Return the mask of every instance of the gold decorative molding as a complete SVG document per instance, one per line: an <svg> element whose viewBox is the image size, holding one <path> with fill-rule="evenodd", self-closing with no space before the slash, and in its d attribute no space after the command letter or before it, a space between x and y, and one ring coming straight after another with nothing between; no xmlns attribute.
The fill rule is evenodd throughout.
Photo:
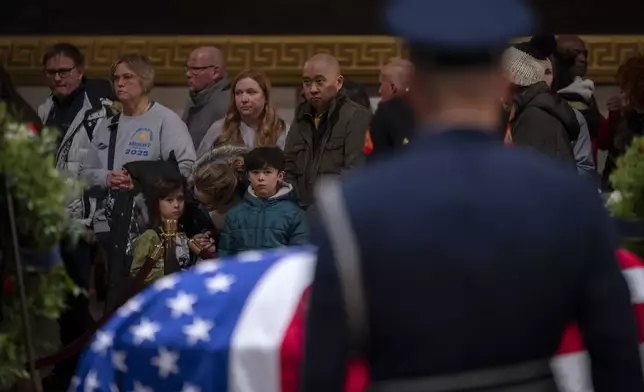
<svg viewBox="0 0 644 392"><path fill-rule="evenodd" d="M147 55L156 67L158 85L185 85L183 66L190 51L199 45L214 45L221 49L225 55L231 76L246 67L259 68L266 72L274 85L294 85L300 82L301 68L306 59L317 52L329 52L338 58L346 77L359 82L376 84L380 68L389 60L402 54L403 46L399 39L385 36L86 36L0 36L0 62L12 75L18 85L43 85L41 58L49 46L57 42L69 42L78 46L86 57L86 74L95 77L106 77L110 66L117 57L125 53L138 52ZM644 53L644 36L581 36L587 43L590 56L589 63L589 76L598 83L614 83L614 77L617 67L627 58L636 53Z"/></svg>
<svg viewBox="0 0 644 392"><path fill-rule="evenodd" d="M627 59L638 54L644 54L644 36L638 35L611 36L595 35L582 35L581 38L585 41L589 55L588 66L588 75L595 83L606 84L616 84L615 78L618 67Z"/></svg>

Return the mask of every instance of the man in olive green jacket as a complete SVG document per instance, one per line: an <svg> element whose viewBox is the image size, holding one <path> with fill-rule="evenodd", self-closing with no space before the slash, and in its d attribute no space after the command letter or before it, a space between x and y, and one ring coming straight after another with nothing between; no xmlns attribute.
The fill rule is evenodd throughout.
<svg viewBox="0 0 644 392"><path fill-rule="evenodd" d="M370 110L350 100L342 89L343 78L338 62L333 56L320 52L306 62L303 72L303 90L306 100L297 107L294 121L288 133L284 152L286 157L285 180L294 186L301 206L306 209L313 203L312 189L318 178L324 175L340 175L348 169L363 163L365 159L363 151L366 133L372 114Z"/></svg>

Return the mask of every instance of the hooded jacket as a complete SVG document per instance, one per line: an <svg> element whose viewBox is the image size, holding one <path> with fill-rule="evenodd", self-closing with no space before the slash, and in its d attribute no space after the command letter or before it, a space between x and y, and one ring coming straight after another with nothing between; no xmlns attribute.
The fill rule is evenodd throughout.
<svg viewBox="0 0 644 392"><path fill-rule="evenodd" d="M569 164L575 165L572 143L577 140L580 130L580 125L572 108L563 100L550 92L545 82L538 83L518 90L514 97L515 115L511 122L512 141L516 145L529 147Z"/></svg>
<svg viewBox="0 0 644 392"><path fill-rule="evenodd" d="M587 122L591 139L595 139L599 134L602 127L602 116L598 109L596 101L594 97L595 86L592 80L576 77L571 84L557 91L557 94L565 100L572 107L580 111L584 116Z"/></svg>
<svg viewBox="0 0 644 392"><path fill-rule="evenodd" d="M56 168L74 177L78 176L81 162L91 147L91 141L94 131L103 120L113 114L111 107L113 101L111 99L113 94L108 82L101 80L86 79L83 81L84 87L84 97L82 106L74 118L68 130L63 137L56 153L55 160ZM42 122L46 122L54 106L53 95L50 95L47 99L38 109L38 114Z"/></svg>
<svg viewBox="0 0 644 392"><path fill-rule="evenodd" d="M80 166L91 149L91 142L94 132L105 119L113 115L112 105L113 92L108 81L100 79L83 79L83 97L82 106L75 116L67 131L63 136L55 154L55 165L58 170L73 178L78 178L80 174ZM97 207L97 199L85 193L84 197L70 201L68 209L72 217L82 222L85 226L90 227ZM50 95L43 104L38 107L38 115L43 124L47 122L54 105L53 95Z"/></svg>
<svg viewBox="0 0 644 392"><path fill-rule="evenodd" d="M304 245L308 243L308 230L304 213L299 206L291 184L284 183L278 190L276 194L268 198L259 198L250 186L243 201L231 209L227 215L221 236L218 253L220 257L244 251L273 248L284 246Z"/></svg>

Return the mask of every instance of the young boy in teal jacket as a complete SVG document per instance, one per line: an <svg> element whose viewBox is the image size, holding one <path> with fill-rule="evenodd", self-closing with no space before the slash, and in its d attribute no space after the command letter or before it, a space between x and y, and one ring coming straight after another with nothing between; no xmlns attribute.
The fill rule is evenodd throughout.
<svg viewBox="0 0 644 392"><path fill-rule="evenodd" d="M250 184L243 201L237 204L228 212L220 239L218 253L220 257L245 251L308 244L308 229L304 213L299 206L291 185L283 182L285 162L284 155L281 149L277 147L258 147L249 152L245 158L245 166Z"/></svg>

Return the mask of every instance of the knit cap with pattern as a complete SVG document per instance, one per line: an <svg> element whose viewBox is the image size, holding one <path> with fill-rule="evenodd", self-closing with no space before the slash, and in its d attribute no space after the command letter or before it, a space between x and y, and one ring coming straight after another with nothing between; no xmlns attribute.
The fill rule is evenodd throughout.
<svg viewBox="0 0 644 392"><path fill-rule="evenodd" d="M530 41L519 43L507 49L502 56L502 63L503 69L510 81L515 85L523 87L535 84L544 80L546 69L553 69L549 57L556 48L556 40L554 35L542 35L532 37Z"/></svg>

